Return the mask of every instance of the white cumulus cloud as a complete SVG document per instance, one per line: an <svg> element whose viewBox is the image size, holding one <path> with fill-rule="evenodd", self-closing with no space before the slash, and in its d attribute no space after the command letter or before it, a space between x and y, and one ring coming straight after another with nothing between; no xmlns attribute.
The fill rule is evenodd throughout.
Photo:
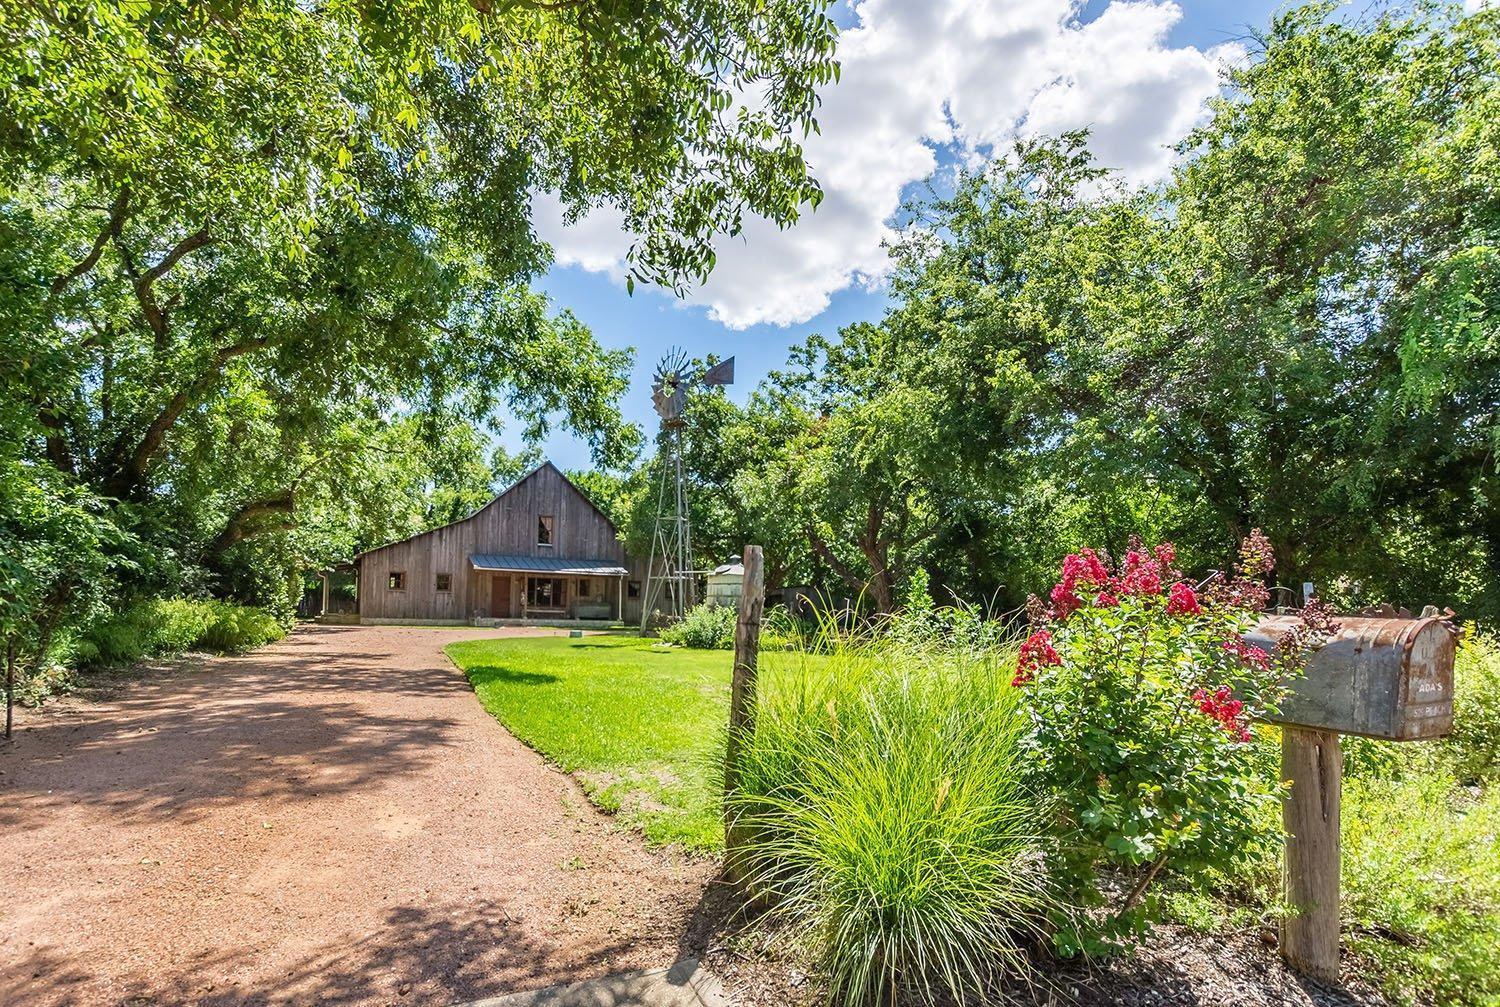
<svg viewBox="0 0 1500 1007"><path fill-rule="evenodd" d="M1218 90L1220 68L1244 54L1234 44L1207 49L1168 45L1167 35L1182 15L1176 3L1156 0L1114 1L1087 24L1077 20L1078 3L1068 0L865 0L851 6L855 24L840 36L841 81L825 90L819 116L821 132L804 143L807 159L826 194L818 209L787 231L753 218L738 237L721 241L713 276L687 298L725 326L743 328L757 323L796 324L818 315L841 288L878 282L888 267L883 245L907 187L933 173L942 148L966 157L1021 135L1052 134L1079 126L1092 129L1092 146L1101 162L1139 183L1161 177L1172 165L1171 145L1203 117L1206 101ZM630 242L614 214L596 212L571 227L563 227L556 199L539 196L534 220L541 236L555 247L558 263L623 276L622 260Z"/></svg>

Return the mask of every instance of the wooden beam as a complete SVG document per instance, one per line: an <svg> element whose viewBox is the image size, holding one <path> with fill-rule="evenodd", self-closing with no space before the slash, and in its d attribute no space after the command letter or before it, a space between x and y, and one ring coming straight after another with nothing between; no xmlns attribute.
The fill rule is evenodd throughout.
<svg viewBox="0 0 1500 1007"><path fill-rule="evenodd" d="M763 551L759 545L747 545L743 555L743 577L736 624L734 662L731 686L730 709L725 761L726 829L725 873L733 881L744 881L743 855L747 842L746 830L729 811L727 796L737 790L740 752L754 734L759 637L764 602Z"/></svg>
<svg viewBox="0 0 1500 1007"><path fill-rule="evenodd" d="M1325 983L1337 983L1339 976L1340 807L1342 759L1338 732L1284 725L1282 743L1282 776L1291 783L1283 803L1283 821L1286 834L1284 882L1288 913L1281 926L1281 946L1283 958L1298 971Z"/></svg>

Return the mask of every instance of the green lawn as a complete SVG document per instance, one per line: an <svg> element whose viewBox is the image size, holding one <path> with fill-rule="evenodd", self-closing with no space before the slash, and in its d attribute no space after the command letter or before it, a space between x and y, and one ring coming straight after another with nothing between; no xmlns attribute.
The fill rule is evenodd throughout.
<svg viewBox="0 0 1500 1007"><path fill-rule="evenodd" d="M679 843L692 850L713 851L723 845L717 789L732 659L730 652L670 649L636 637L592 636L582 638L552 637L479 640L453 643L444 649L470 679L483 706L521 740L579 778L594 802L642 831L652 844ZM785 657L767 653L761 663Z"/></svg>

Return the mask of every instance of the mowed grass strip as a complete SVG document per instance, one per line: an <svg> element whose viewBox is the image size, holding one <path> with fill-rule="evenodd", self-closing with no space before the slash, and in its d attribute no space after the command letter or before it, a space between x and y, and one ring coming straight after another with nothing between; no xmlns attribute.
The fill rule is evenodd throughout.
<svg viewBox="0 0 1500 1007"><path fill-rule="evenodd" d="M483 706L518 738L579 779L595 804L642 831L651 844L677 843L691 850L710 852L722 847L718 776L732 662L730 652L665 648L650 640L623 636L594 636L581 638L551 637L478 640L452 643L444 650L468 676ZM782 655L763 654L773 661Z"/></svg>

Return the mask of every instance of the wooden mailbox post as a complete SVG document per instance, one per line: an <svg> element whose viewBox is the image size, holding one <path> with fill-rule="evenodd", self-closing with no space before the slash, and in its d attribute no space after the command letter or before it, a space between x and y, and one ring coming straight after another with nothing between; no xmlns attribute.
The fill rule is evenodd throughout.
<svg viewBox="0 0 1500 1007"><path fill-rule="evenodd" d="M1274 720L1283 726L1282 775L1291 784L1282 809L1286 840L1284 884L1289 913L1282 926L1281 951L1288 965L1316 979L1335 983L1339 972L1339 909L1341 757L1339 736L1344 733L1389 740L1420 740L1441 737L1451 730L1453 715L1453 670L1457 636L1444 618L1341 617L1339 631L1307 658L1304 677L1295 682ZM1299 623L1296 615L1266 616L1245 639L1269 651L1278 639Z"/></svg>
<svg viewBox="0 0 1500 1007"><path fill-rule="evenodd" d="M736 622L729 722L724 769L724 787L726 796L738 787L739 752L754 733L755 694L758 671L759 636L764 603L763 552L761 545L746 545L742 557L743 577ZM746 873L742 861L747 838L745 828L737 823L726 805L725 814L725 873L729 880L743 883Z"/></svg>

